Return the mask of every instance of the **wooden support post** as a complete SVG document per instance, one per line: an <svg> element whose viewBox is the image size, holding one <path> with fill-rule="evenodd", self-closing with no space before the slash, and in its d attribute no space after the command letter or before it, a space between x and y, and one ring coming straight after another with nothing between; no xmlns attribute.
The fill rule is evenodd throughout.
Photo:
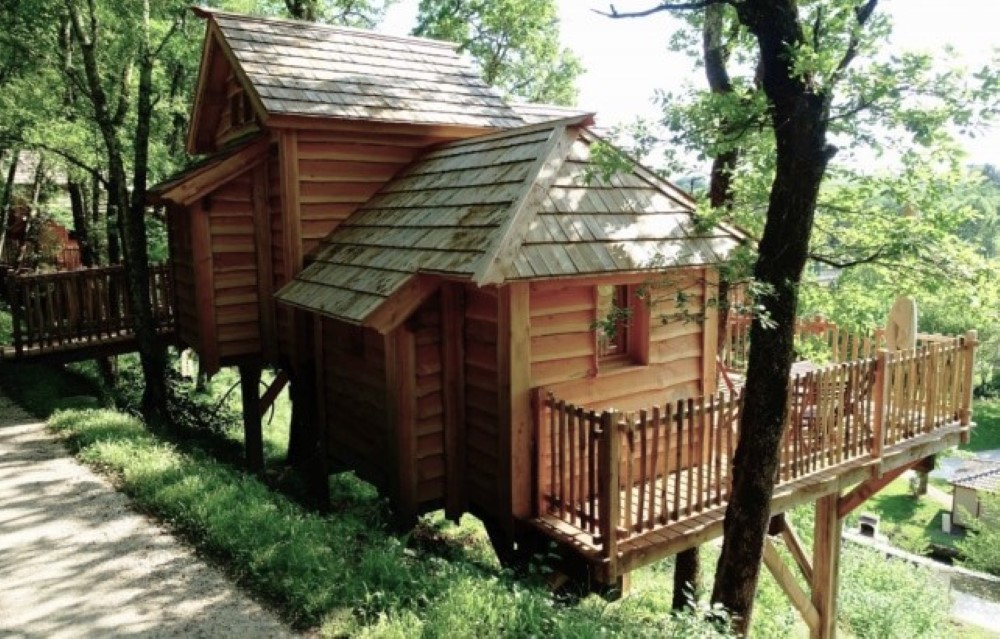
<svg viewBox="0 0 1000 639"><path fill-rule="evenodd" d="M704 267L703 297L704 313L702 355L702 395L706 397L716 392L718 381L718 370L716 362L718 350L719 280L719 273L714 267Z"/></svg>
<svg viewBox="0 0 1000 639"><path fill-rule="evenodd" d="M455 283L446 283L441 288L441 306L442 322L441 326L443 395L446 478L445 503L446 517L456 521L466 509L465 474L466 465L465 428L465 371L464 324L465 306L463 285Z"/></svg>
<svg viewBox="0 0 1000 639"><path fill-rule="evenodd" d="M881 459L883 450L885 437L886 403L886 386L888 382L887 367L887 350L879 349L877 356L874 385L873 414L871 456L876 459Z"/></svg>
<svg viewBox="0 0 1000 639"><path fill-rule="evenodd" d="M964 363L962 395L962 401L960 413L961 425L967 427L971 425L972 409L972 397L975 355L975 350L978 343L978 333L975 329L966 332L963 341L964 351ZM961 440L964 445L970 442L971 432L967 430L961 434Z"/></svg>
<svg viewBox="0 0 1000 639"><path fill-rule="evenodd" d="M255 252L257 272L257 291L259 315L260 339L263 352L268 362L276 363L278 358L277 330L274 299L273 262L271 239L271 225L268 188L268 172L266 163L255 168L252 174L252 200Z"/></svg>
<svg viewBox="0 0 1000 639"><path fill-rule="evenodd" d="M397 527L403 529L411 528L416 522L417 510L416 451L415 421L416 417L415 335L404 323L385 337L385 348L387 384L387 431L390 435L390 472L391 494Z"/></svg>
<svg viewBox="0 0 1000 639"><path fill-rule="evenodd" d="M795 530L786 519L785 524L781 531L781 535L787 549L788 549L806 582L811 584L813 580L813 568L804 546Z"/></svg>
<svg viewBox="0 0 1000 639"><path fill-rule="evenodd" d="M498 368L500 447L502 478L501 494L504 508L511 516L501 523L507 527L512 540L516 521L530 518L533 509L532 482L533 469L532 432L530 341L529 290L527 282L514 282L500 288L498 299Z"/></svg>
<svg viewBox="0 0 1000 639"><path fill-rule="evenodd" d="M859 484L848 493L838 499L838 517L844 518L868 499L911 468L914 464L907 464Z"/></svg>
<svg viewBox="0 0 1000 639"><path fill-rule="evenodd" d="M251 472L260 473L264 468L263 441L259 394L259 386L262 369L260 363L252 363L239 365L242 402L242 412L244 427L246 466Z"/></svg>
<svg viewBox="0 0 1000 639"><path fill-rule="evenodd" d="M283 369L275 377L270 385L265 392L260 398L259 403L259 410L262 415L269 410L278 396L288 383L288 375Z"/></svg>
<svg viewBox="0 0 1000 639"><path fill-rule="evenodd" d="M811 639L833 639L836 635L836 620L839 579L839 562L842 528L842 521L838 514L838 494L834 493L818 499L815 504L815 524L813 558L812 604L816 609L819 619L816 627L812 629L810 635Z"/></svg>
<svg viewBox="0 0 1000 639"><path fill-rule="evenodd" d="M601 430L601 458L599 462L599 482L600 498L599 503L600 515L599 520L602 548L608 581L614 580L617 576L618 566L617 536L620 517L619 462L620 458L620 439L617 414L605 411L602 415Z"/></svg>
<svg viewBox="0 0 1000 639"><path fill-rule="evenodd" d="M794 606L800 613L813 635L818 631L820 623L820 617L814 604L796 580L794 575L786 565L777 551L769 536L765 538L763 558L764 562L774 578Z"/></svg>

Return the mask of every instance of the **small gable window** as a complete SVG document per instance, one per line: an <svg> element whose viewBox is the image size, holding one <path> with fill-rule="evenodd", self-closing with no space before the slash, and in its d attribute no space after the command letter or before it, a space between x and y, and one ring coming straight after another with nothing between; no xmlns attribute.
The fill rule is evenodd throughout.
<svg viewBox="0 0 1000 639"><path fill-rule="evenodd" d="M231 127L236 128L253 121L254 117L252 105L248 95L243 91L239 91L230 96L230 111Z"/></svg>

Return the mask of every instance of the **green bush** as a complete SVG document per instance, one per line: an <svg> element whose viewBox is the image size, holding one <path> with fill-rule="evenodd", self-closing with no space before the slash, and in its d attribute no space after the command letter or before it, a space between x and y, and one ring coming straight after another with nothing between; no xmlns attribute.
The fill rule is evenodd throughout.
<svg viewBox="0 0 1000 639"><path fill-rule="evenodd" d="M969 517L971 530L964 540L957 545L964 556L963 564L970 568L991 573L1000 576L1000 512L1000 493L981 493L981 511L987 515L985 520Z"/></svg>
<svg viewBox="0 0 1000 639"><path fill-rule="evenodd" d="M858 639L875 639L899 637L914 638L934 638L942 636L948 623L950 605L947 589L930 570L913 566L901 561L887 559L884 555L875 551L855 546L845 546L842 553L838 619L842 627Z"/></svg>

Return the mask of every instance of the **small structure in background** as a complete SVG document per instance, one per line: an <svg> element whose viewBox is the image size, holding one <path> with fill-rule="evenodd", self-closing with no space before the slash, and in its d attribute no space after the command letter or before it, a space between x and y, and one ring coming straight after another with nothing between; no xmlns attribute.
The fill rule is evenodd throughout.
<svg viewBox="0 0 1000 639"><path fill-rule="evenodd" d="M990 513L983 508L982 498L984 493L1000 491L1000 462L976 460L965 464L954 476L951 481L953 488L953 502L951 518L954 526L969 527L974 520L984 521L988 519L1000 523L1000 518L997 513Z"/></svg>
<svg viewBox="0 0 1000 639"><path fill-rule="evenodd" d="M874 514L865 512L859 516L859 533L864 536L875 539L880 537L879 533L880 517Z"/></svg>

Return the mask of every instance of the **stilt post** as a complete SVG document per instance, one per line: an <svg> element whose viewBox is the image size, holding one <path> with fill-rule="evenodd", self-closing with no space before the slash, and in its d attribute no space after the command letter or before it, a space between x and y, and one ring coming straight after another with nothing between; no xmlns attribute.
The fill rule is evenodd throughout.
<svg viewBox="0 0 1000 639"><path fill-rule="evenodd" d="M264 467L262 424L260 407L259 386L263 366L259 363L239 365L242 402L242 414L244 426L246 464L249 471L256 473L262 472Z"/></svg>
<svg viewBox="0 0 1000 639"><path fill-rule="evenodd" d="M816 610L819 618L816 626L810 633L811 639L833 639L836 635L837 597L839 582L839 562L842 528L842 521L838 515L838 494L834 493L817 500L815 506L815 522L812 593L812 603Z"/></svg>

